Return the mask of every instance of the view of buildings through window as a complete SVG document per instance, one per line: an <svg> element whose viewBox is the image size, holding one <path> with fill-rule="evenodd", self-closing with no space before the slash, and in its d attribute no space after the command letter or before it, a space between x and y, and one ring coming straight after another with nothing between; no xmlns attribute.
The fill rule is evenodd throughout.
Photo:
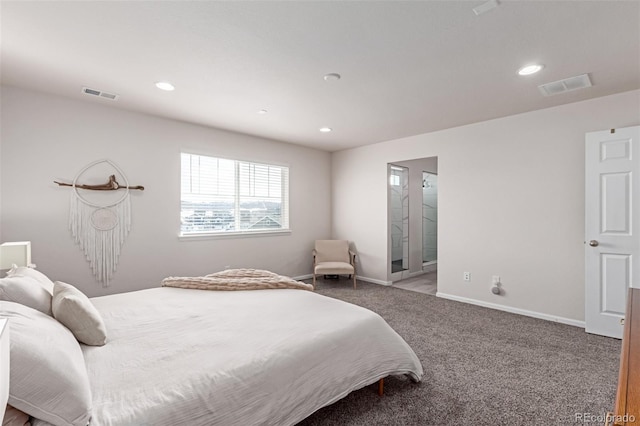
<svg viewBox="0 0 640 426"><path fill-rule="evenodd" d="M288 167L255 163L181 153L181 234L240 232L250 232L263 230L288 229Z"/></svg>

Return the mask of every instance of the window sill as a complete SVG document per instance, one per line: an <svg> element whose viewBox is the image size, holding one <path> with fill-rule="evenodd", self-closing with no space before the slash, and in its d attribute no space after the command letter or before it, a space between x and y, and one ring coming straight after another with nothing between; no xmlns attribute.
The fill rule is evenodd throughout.
<svg viewBox="0 0 640 426"><path fill-rule="evenodd" d="M210 239L220 239L241 238L264 237L286 235L290 235L293 231L290 229L277 229L279 230L267 231L253 231L245 232L241 231L237 232L211 233L204 233L182 234L178 235L179 240L184 241Z"/></svg>

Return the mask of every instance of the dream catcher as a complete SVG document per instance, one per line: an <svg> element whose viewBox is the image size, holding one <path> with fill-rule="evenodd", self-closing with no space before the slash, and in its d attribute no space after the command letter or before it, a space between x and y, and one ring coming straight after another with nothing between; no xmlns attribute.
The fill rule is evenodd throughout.
<svg viewBox="0 0 640 426"><path fill-rule="evenodd" d="M107 287L115 270L122 247L131 227L131 213L130 190L135 189L144 190L143 186L129 186L129 182L120 168L109 160L99 160L89 164L78 173L71 184L55 182L60 185L72 187L70 201L69 228L74 239L83 251L98 282L102 283L103 287ZM97 185L79 184L78 182L87 171L103 163L108 165L116 171L124 181L124 186L117 182L115 173L111 175L107 183ZM105 197L102 202L98 197L90 197L78 189L100 191L118 191L117 195L113 197Z"/></svg>

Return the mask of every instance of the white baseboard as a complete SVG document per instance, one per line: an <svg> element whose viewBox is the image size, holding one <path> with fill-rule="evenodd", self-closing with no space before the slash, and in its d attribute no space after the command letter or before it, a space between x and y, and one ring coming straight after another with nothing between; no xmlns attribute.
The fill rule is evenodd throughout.
<svg viewBox="0 0 640 426"><path fill-rule="evenodd" d="M356 274L356 279L362 281L369 282L385 286L391 286L393 282L389 281L385 281L372 278L364 277L357 275Z"/></svg>
<svg viewBox="0 0 640 426"><path fill-rule="evenodd" d="M422 268L425 273L430 272L437 271L438 266L437 263L438 262L432 262L424 264L423 263L423 268Z"/></svg>
<svg viewBox="0 0 640 426"><path fill-rule="evenodd" d="M296 276L291 278L295 280L300 280L309 279L313 278L313 274L305 274L307 275Z"/></svg>
<svg viewBox="0 0 640 426"><path fill-rule="evenodd" d="M409 278L413 278L418 276L426 274L427 272L423 270L420 271L412 272L409 274Z"/></svg>
<svg viewBox="0 0 640 426"><path fill-rule="evenodd" d="M531 317L565 324L582 328L585 328L585 322L557 316L512 307L463 297L439 292L435 295L442 298L480 306L503 311L522 315Z"/></svg>
<svg viewBox="0 0 640 426"><path fill-rule="evenodd" d="M376 284L387 286L391 286L393 282L389 281L385 281L356 275L356 279L360 281L370 282ZM307 275L296 276L291 279L298 280L312 279L314 274L305 274Z"/></svg>

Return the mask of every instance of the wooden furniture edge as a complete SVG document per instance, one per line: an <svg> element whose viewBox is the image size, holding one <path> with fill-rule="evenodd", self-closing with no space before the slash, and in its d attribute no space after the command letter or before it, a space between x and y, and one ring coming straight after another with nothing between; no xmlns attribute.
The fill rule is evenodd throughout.
<svg viewBox="0 0 640 426"><path fill-rule="evenodd" d="M615 407L614 425L623 426L632 422L631 418L633 417L633 424L640 419L640 323L640 289L632 288L628 292L627 308L625 319L621 352L619 377Z"/></svg>

